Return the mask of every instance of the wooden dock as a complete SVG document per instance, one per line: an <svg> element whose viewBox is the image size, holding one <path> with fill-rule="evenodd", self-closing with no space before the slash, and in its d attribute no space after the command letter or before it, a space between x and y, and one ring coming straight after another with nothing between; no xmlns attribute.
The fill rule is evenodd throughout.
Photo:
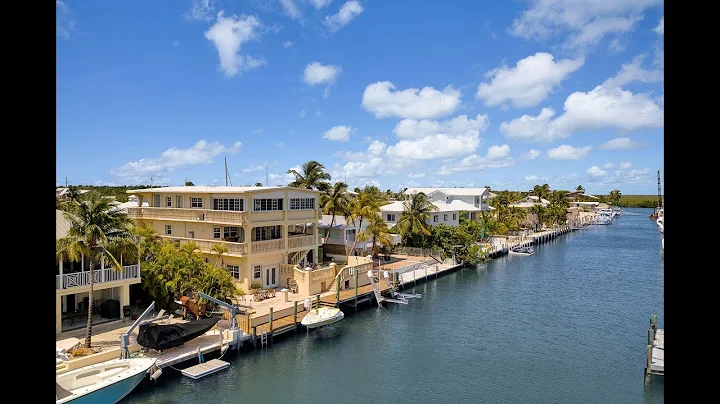
<svg viewBox="0 0 720 404"><path fill-rule="evenodd" d="M217 330L214 330L187 342L181 346L172 348L161 352L153 350L144 353L145 357L153 358L157 358L156 366L159 368L172 367L191 360L199 360L198 355L198 351L203 355L209 354L222 349L228 349L232 341L226 338L222 340L222 346L220 334ZM242 340L249 339L249 335L243 333Z"/></svg>
<svg viewBox="0 0 720 404"><path fill-rule="evenodd" d="M206 376L224 369L231 365L230 363L219 359L212 359L212 360L195 365L186 369L181 370L181 373L186 376L196 380L202 377Z"/></svg>
<svg viewBox="0 0 720 404"><path fill-rule="evenodd" d="M650 383L653 377L664 377L664 329L657 329L657 316L653 314L650 320L650 325L648 331L648 338L647 353L645 369L645 383Z"/></svg>

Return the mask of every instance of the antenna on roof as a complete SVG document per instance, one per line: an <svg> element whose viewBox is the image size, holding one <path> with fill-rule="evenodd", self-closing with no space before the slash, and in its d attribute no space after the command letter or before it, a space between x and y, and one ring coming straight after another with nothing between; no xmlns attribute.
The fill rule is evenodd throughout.
<svg viewBox="0 0 720 404"><path fill-rule="evenodd" d="M228 186L228 182L230 186L232 186L231 177L230 179L229 171L227 165L227 157L225 157L225 185Z"/></svg>

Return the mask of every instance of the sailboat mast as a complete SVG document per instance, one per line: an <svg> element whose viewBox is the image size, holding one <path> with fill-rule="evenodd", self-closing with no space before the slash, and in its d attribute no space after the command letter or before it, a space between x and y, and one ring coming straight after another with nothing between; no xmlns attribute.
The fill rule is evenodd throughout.
<svg viewBox="0 0 720 404"><path fill-rule="evenodd" d="M658 170L658 199L659 203L658 207L662 207L663 205L661 191L661 183L660 170Z"/></svg>

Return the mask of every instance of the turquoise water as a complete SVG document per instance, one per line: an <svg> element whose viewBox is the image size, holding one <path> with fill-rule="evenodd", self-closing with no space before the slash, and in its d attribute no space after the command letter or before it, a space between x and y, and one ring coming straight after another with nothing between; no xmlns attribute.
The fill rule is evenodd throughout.
<svg viewBox="0 0 720 404"><path fill-rule="evenodd" d="M163 376L157 385L136 391L122 403L343 403L348 402L385 403L664 403L662 381L644 386L643 377L649 316L656 313L662 329L664 308L664 268L660 234L649 217L651 209L628 209L609 226L595 226L576 231L537 247L534 257L506 256L479 267L464 269L413 288L423 296L405 305L363 309L355 313L348 309L345 319L329 328L294 334L265 349L243 353L233 358L230 368L197 381L181 376Z"/></svg>

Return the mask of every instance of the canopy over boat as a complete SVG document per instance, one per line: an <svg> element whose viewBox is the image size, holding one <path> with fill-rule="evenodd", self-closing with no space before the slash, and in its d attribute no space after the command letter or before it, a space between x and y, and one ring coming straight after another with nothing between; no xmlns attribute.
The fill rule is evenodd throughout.
<svg viewBox="0 0 720 404"><path fill-rule="evenodd" d="M138 345L145 347L158 350L162 350L182 345L186 342L198 337L204 334L214 326L218 321L220 317L212 316L208 318L203 318L199 320L186 323L166 324L147 323L140 325L137 340Z"/></svg>

